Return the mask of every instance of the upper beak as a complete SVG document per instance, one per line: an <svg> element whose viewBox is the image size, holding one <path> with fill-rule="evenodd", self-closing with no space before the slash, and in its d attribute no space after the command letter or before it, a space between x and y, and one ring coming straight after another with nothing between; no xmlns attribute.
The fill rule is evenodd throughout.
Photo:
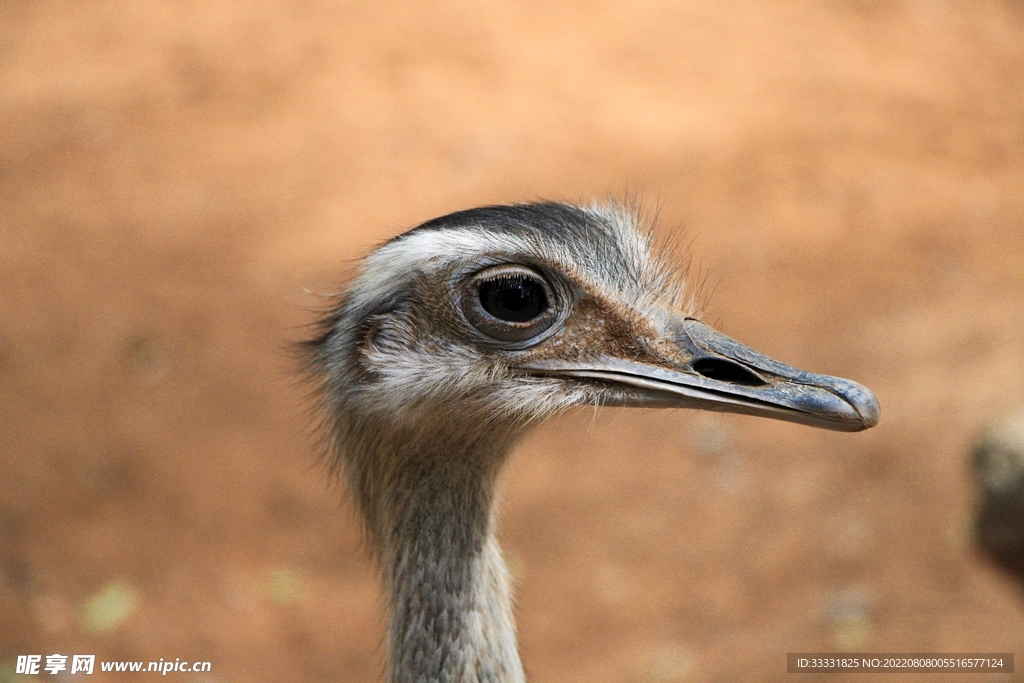
<svg viewBox="0 0 1024 683"><path fill-rule="evenodd" d="M869 389L851 380L805 372L769 358L692 318L677 319L670 339L681 361L643 362L607 356L578 361L547 360L531 362L518 368L531 374L566 377L604 385L608 391L602 393L601 404L625 406L682 407L761 416L839 431L859 431L877 425L880 415L880 404Z"/></svg>

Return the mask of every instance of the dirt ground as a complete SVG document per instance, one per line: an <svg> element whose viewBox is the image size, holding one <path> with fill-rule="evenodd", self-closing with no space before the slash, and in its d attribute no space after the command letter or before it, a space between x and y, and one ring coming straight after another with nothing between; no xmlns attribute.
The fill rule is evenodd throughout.
<svg viewBox="0 0 1024 683"><path fill-rule="evenodd" d="M0 3L0 683L71 677L14 675L17 654L91 653L101 660L207 660L210 674L167 674L182 681L379 681L383 658L381 594L344 493L318 465L308 399L284 348L304 335L323 294L343 287L357 259L379 241L441 213L485 203L634 196L659 213L662 231L685 231L697 273L715 285L708 320L757 349L800 367L856 379L874 389L884 409L881 426L861 434L837 434L762 420L671 411L587 410L552 421L530 436L504 477L502 538L515 578L522 657L534 683L861 680L785 673L787 652L1024 652L1024 592L972 550L971 445L981 427L1024 402L1024 5L1016 1L746 1L436 2L5 0ZM151 680L155 674L96 673L89 681ZM897 680L936 683L965 676L903 675ZM1018 675L970 675L971 681L1024 680Z"/></svg>

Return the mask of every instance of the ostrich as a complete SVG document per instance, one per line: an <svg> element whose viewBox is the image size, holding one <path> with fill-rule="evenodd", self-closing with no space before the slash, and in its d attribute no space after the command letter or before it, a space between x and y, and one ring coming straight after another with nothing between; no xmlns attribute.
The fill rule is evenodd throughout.
<svg viewBox="0 0 1024 683"><path fill-rule="evenodd" d="M335 467L343 473L383 575L388 605L388 680L392 683L520 683L525 680L517 649L507 572L495 535L495 484L514 444L530 426L574 406L591 405L692 408L763 416L841 431L859 431L877 424L880 406L868 388L848 380L804 372L772 360L707 326L682 307L677 277L653 248L649 233L634 214L620 207L536 203L471 209L431 220L383 244L371 253L309 347L311 369L322 385L322 408Z"/></svg>

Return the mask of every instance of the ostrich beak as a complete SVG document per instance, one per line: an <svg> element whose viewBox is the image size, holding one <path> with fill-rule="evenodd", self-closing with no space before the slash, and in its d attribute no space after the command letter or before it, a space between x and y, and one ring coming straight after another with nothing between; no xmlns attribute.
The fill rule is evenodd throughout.
<svg viewBox="0 0 1024 683"><path fill-rule="evenodd" d="M802 371L769 358L692 318L678 318L668 341L674 346L679 360L655 362L644 362L608 356L579 361L544 360L531 363L519 370L533 374L577 380L601 385L607 390L601 393L601 405L690 408L767 417L838 431L859 431L877 425L881 407L872 392L861 384L845 379Z"/></svg>

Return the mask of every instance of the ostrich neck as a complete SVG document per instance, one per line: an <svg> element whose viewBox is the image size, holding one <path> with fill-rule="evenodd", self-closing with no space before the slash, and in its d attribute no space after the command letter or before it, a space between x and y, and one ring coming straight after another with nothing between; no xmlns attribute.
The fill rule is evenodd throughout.
<svg viewBox="0 0 1024 683"><path fill-rule="evenodd" d="M390 683L521 683L525 680L517 650L507 570L494 534L493 504L496 478L506 458L510 444L488 445L481 439L414 439L392 448L385 458L374 458L376 463L386 463L385 469L362 479L387 483L359 493L378 549L390 606L388 627Z"/></svg>

